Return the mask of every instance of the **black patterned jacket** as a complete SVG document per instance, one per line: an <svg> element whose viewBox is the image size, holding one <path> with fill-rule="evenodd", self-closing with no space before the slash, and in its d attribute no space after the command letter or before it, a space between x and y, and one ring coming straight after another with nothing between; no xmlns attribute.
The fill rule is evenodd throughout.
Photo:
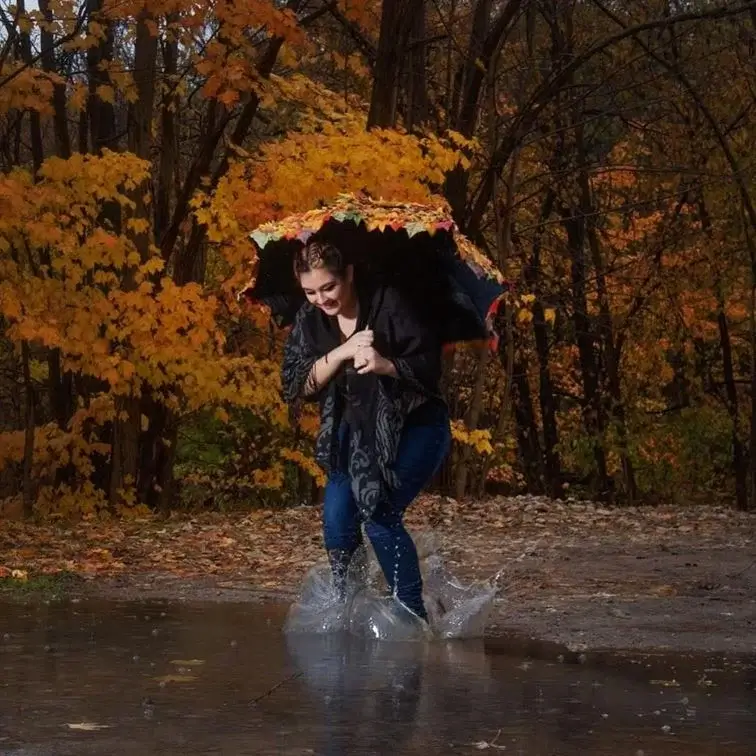
<svg viewBox="0 0 756 756"><path fill-rule="evenodd" d="M313 363L340 344L338 325L317 307L307 303L299 310L285 347L282 371L283 394L290 404L313 398L320 403L321 424L316 445L316 460L329 475L335 469L348 469L356 504L363 518L368 519L398 481L392 469L405 420L409 413L430 398L440 399L441 347L432 329L421 325L412 310L395 289L380 287L362 298L357 329L370 328L374 331L374 347L383 356L393 361L399 377L357 374L351 365L345 365L325 387L312 397L305 396L305 389ZM350 434L347 460L340 459L339 426L348 419Z"/></svg>

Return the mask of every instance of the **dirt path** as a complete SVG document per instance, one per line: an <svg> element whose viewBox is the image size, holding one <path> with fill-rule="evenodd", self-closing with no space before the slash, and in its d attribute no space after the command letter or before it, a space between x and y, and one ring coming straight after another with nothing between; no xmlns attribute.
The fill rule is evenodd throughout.
<svg viewBox="0 0 756 756"><path fill-rule="evenodd" d="M413 505L407 523L415 533L432 530L441 540L441 551L456 574L467 579L483 578L504 569L503 589L492 620L491 633L515 634L521 643L550 640L575 653L605 649L673 649L756 654L756 517L718 508L607 509L596 505L522 497L463 502L429 497ZM255 511L247 515L186 517L136 522L86 523L74 528L37 527L0 521L0 578L4 573L6 596L32 593L11 589L24 581L10 578L11 570L23 570L30 586L37 575L66 571L84 578L70 582L68 593L82 597L233 601L293 597L306 570L322 557L318 510L305 507L278 511Z"/></svg>

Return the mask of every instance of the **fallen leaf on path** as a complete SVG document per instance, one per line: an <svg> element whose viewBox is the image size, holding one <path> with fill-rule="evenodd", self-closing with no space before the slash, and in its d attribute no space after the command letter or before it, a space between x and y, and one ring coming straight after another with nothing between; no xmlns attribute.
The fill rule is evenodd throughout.
<svg viewBox="0 0 756 756"><path fill-rule="evenodd" d="M89 732L96 731L109 728L109 725L104 725L88 722L83 722L79 723L67 723L67 727L72 730Z"/></svg>
<svg viewBox="0 0 756 756"><path fill-rule="evenodd" d="M651 588L649 592L653 595L662 596L670 596L675 595L677 591L675 587L671 585L659 585Z"/></svg>
<svg viewBox="0 0 756 756"><path fill-rule="evenodd" d="M525 553L529 562L515 576L517 584L508 587L561 598L602 593L608 596L670 596L679 591L663 574L650 580L624 563L612 571L615 555L642 555L674 560L673 550L682 548L753 549L753 515L721 507L664 506L611 509L589 502L573 500L558 502L535 496L493 497L460 501L440 496L422 496L408 509L406 523L412 534L434 531L440 539L446 556L467 575L481 575L497 571L504 565L520 566ZM297 588L309 567L323 559L320 507L304 506L283 509L254 509L248 512L183 514L134 520L95 520L82 524L0 521L0 578L9 578L14 569L32 576L69 572L85 580L128 578L137 581L144 575L147 586L164 577L204 580L218 578L213 587L279 591ZM580 553L606 562L606 567L579 566Z"/></svg>
<svg viewBox="0 0 756 756"><path fill-rule="evenodd" d="M190 682L196 680L196 676L192 675L188 675L169 674L167 675L157 677L154 679L160 683L166 684L172 682L179 683Z"/></svg>

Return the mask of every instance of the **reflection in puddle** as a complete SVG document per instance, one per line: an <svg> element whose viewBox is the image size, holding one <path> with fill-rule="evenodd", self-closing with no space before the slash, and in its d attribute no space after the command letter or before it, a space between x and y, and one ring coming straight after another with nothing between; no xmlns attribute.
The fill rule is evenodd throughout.
<svg viewBox="0 0 756 756"><path fill-rule="evenodd" d="M89 603L29 606L0 605L0 755L5 756L105 754L230 754L312 754L335 755L473 753L478 751L527 755L656 754L752 756L756 739L754 667L742 660L659 656L624 658L607 654L557 660L558 648L517 645L512 641L458 641L423 643L377 643L347 635L286 636L281 632L286 606Z"/></svg>
<svg viewBox="0 0 756 756"><path fill-rule="evenodd" d="M506 655L499 643L465 642L382 644L345 636L290 636L286 640L311 699L319 703L317 754L400 753L445 752L453 747L523 754L592 754L621 753L707 754L725 746L728 753L752 754L756 735L755 701L748 695L747 668L740 662L718 667L720 682L702 686L700 674L708 660L694 657L675 659L671 665L663 658L626 659L604 656L601 671L587 663L574 665L525 659Z"/></svg>

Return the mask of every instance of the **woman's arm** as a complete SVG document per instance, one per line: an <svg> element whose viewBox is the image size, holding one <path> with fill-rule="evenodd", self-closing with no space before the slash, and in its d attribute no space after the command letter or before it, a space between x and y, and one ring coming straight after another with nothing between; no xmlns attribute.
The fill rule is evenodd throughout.
<svg viewBox="0 0 756 756"><path fill-rule="evenodd" d="M372 347L360 351L355 358L355 366L360 374L373 373L394 378L414 386L420 390L435 391L441 374L441 346L434 333L417 319L412 309L395 289L388 288L384 291L380 309L381 330L385 338L384 349L379 351Z"/></svg>
<svg viewBox="0 0 756 756"><path fill-rule="evenodd" d="M345 361L353 359L358 351L372 345L374 333L370 330L359 331L344 343L322 356L314 354L304 334L304 320L306 313L301 311L286 342L282 368L282 379L285 399L290 403L299 399L315 397L335 376Z"/></svg>
<svg viewBox="0 0 756 756"><path fill-rule="evenodd" d="M362 374L373 373L394 378L398 378L398 372L396 366L393 361L380 354L374 347L371 346L358 351L355 357L354 363L357 373Z"/></svg>
<svg viewBox="0 0 756 756"><path fill-rule="evenodd" d="M372 345L374 336L372 330L366 329L355 333L345 342L317 360L312 366L304 390L305 396L310 396L315 394L329 382L336 374L344 363L349 360L355 360L355 367L357 367L357 356L368 350L373 350Z"/></svg>
<svg viewBox="0 0 756 756"><path fill-rule="evenodd" d="M314 362L305 382L302 392L304 396L309 397L318 393L326 384L332 380L345 361L341 347L339 347L321 357Z"/></svg>

